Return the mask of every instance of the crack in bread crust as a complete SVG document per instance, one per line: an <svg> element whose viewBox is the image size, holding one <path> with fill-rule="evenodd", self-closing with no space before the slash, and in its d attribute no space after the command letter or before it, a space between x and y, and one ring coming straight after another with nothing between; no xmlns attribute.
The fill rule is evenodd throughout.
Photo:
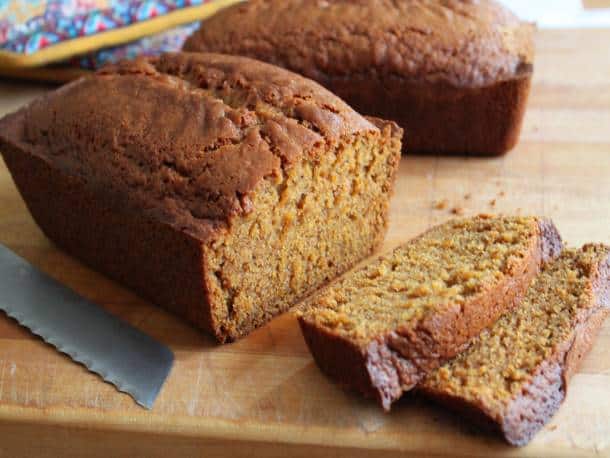
<svg viewBox="0 0 610 458"><path fill-rule="evenodd" d="M316 160L318 156L357 135L380 136L379 129L331 93L315 83L285 70L241 57L208 54L194 55L176 53L153 59L138 59L107 67L91 77L78 80L44 96L2 122L9 141L47 159L66 173L81 176L102 195L114 195L117 204L162 220L203 240L214 232L209 229L216 222L230 223L231 218L253 212L250 195L262 180L275 178L303 159Z"/></svg>
<svg viewBox="0 0 610 458"><path fill-rule="evenodd" d="M367 79L374 78L382 79L388 74L398 75L406 82L445 82L457 87L479 87L513 78L520 73L523 64L531 64L533 58L532 25L524 22L496 2L428 2L424 1L392 2L387 0L339 1L322 3L305 0L287 0L267 1L256 0L230 7L204 22L202 27L185 42L184 49L188 51L221 52L248 56L291 69L326 84L329 79L365 73Z"/></svg>

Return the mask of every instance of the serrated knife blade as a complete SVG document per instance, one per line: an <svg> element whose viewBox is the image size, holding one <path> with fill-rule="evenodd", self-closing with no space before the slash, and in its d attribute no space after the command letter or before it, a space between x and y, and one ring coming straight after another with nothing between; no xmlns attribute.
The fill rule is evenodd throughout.
<svg viewBox="0 0 610 458"><path fill-rule="evenodd" d="M173 365L174 355L170 349L127 323L112 315L37 269L28 262L0 244L0 309L57 349L113 385L120 391L129 394L141 406L151 409L156 398Z"/></svg>

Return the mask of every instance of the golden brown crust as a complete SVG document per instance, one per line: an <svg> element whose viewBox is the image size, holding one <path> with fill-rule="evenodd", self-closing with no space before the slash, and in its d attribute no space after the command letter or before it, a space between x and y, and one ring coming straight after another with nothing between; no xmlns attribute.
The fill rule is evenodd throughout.
<svg viewBox="0 0 610 458"><path fill-rule="evenodd" d="M301 0L256 0L230 7L206 21L185 43L184 49L191 51L210 51L248 56L296 71L319 82L360 112L394 120L405 129L404 151L421 153L500 155L511 149L517 142L529 92L534 59L533 26L518 19L512 13L495 1L461 1L409 0L400 2L389 0L342 0L333 2Z"/></svg>
<svg viewBox="0 0 610 458"><path fill-rule="evenodd" d="M518 142L531 85L531 74L484 87L470 88L458 88L443 84L424 84L407 82L391 77L382 82L374 80L353 78L332 80L326 86L361 113L373 113L386 119L392 119L405 128L404 149L410 153L501 155L512 149Z"/></svg>
<svg viewBox="0 0 610 458"><path fill-rule="evenodd" d="M412 82L446 83L458 87L482 87L519 76L531 66L533 58L532 25L523 22L495 1L451 1L411 0L405 1L383 0L342 0L336 1L286 0L254 0L227 8L203 23L202 27L189 38L184 46L185 50L245 55L286 67L326 84L328 79L362 75L369 79L393 75Z"/></svg>
<svg viewBox="0 0 610 458"><path fill-rule="evenodd" d="M561 249L561 238L551 221L539 219L535 234L523 259L515 264L510 274L483 295L475 295L462 306L448 307L444 312L434 313L415 327L400 327L374 339L364 348L303 316L299 317L300 327L314 358L321 369L344 385L353 387L367 396L375 398L387 410L406 391L414 387L426 374L457 354L485 328L492 324L506 311L514 307L519 303L531 280L539 271L543 262L558 255Z"/></svg>
<svg viewBox="0 0 610 458"><path fill-rule="evenodd" d="M134 213L118 211L112 200L105 200L91 190L82 179L63 173L39 156L27 154L9 144L1 143L3 157L30 212L47 237L68 253L80 259L90 266L133 289L148 299L184 317L199 327L213 334L218 331L211 318L210 299L204 280L203 246L201 242L185 233L173 229L169 226Z"/></svg>
<svg viewBox="0 0 610 458"><path fill-rule="evenodd" d="M81 79L41 98L11 117L5 119L0 126L3 139L33 154L47 158L56 166L87 179L88 186L116 198L116 202L205 240L213 234L214 226L234 216L252 211L249 195L264 177L279 174L302 156L318 154L347 136L378 129L338 98L313 82L282 69L241 57L201 54L166 54L158 59L140 59L105 68L93 77Z"/></svg>

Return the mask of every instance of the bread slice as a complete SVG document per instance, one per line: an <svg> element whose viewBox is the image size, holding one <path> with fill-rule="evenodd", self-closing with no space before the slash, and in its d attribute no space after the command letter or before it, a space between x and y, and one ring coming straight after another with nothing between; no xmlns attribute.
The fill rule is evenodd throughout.
<svg viewBox="0 0 610 458"><path fill-rule="evenodd" d="M510 150L517 142L529 92L534 60L534 26L521 20L499 2L492 0L467 1L455 0L345 0L323 1L297 0L249 0L229 7L203 22L201 27L183 44L186 51L219 52L250 57L278 65L316 80L361 112L396 121L405 131L404 145L409 152L498 155Z"/></svg>
<svg viewBox="0 0 610 458"><path fill-rule="evenodd" d="M323 371L340 382L377 399L386 410L403 392L412 388L428 373L459 353L476 336L519 302L533 277L538 273L543 262L556 256L561 250L560 236L551 221L533 217L494 217L482 215L474 218L454 220L434 228L352 273L312 298L299 315L299 322L306 341L317 363Z"/></svg>
<svg viewBox="0 0 610 458"><path fill-rule="evenodd" d="M47 236L67 252L214 335L221 343L244 336L371 253L383 240L387 226L389 201L400 156L402 131L392 122L364 118L320 85L281 68L236 56L176 53L153 59L140 59L104 69L94 76L81 79L45 96L0 122L0 150L32 215Z"/></svg>
<svg viewBox="0 0 610 458"><path fill-rule="evenodd" d="M610 310L610 248L602 245L585 245L581 250L566 249L557 260L547 264L531 285L520 307L504 316L492 327L483 333L469 349L428 376L418 389L428 396L465 413L467 417L496 430L512 445L525 445L557 411L566 394L568 382L582 358L589 350L600 326Z"/></svg>

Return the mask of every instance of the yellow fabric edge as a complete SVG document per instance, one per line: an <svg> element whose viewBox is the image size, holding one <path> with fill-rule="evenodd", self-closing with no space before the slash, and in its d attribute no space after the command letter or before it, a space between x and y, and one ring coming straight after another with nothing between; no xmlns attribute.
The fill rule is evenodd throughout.
<svg viewBox="0 0 610 458"><path fill-rule="evenodd" d="M73 80L85 75L93 73L91 71L74 67L25 67L21 68L17 67L0 67L0 77L11 78L23 80L35 81L53 83L65 83Z"/></svg>
<svg viewBox="0 0 610 458"><path fill-rule="evenodd" d="M65 41L48 47L29 55L0 50L0 67L22 68L33 67L66 60L71 57L93 51L101 48L113 46L133 41L146 36L154 34L178 25L207 18L223 8L243 0L217 0L201 5L177 10L168 14L127 26L122 28L84 37L80 37Z"/></svg>

